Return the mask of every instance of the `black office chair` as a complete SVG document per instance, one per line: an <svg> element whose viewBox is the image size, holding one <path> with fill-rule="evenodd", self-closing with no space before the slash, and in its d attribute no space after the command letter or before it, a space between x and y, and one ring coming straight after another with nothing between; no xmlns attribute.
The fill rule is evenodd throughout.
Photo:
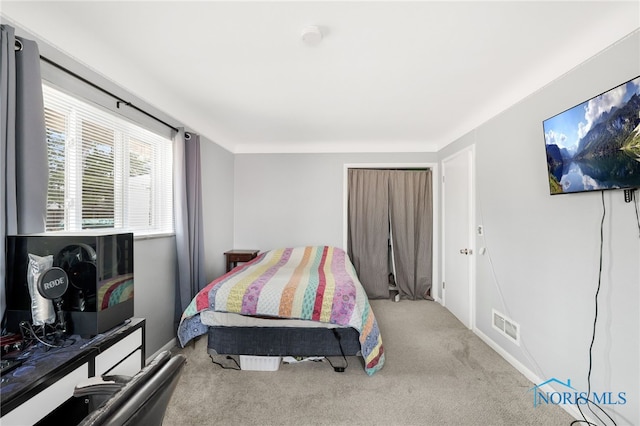
<svg viewBox="0 0 640 426"><path fill-rule="evenodd" d="M161 425L167 407L187 359L182 355L171 356L170 352L164 350L139 372L131 378L123 376L103 376L104 383L92 384L77 387L73 395L79 398L86 398L89 402L89 415L78 424L84 426L92 426L107 425L111 426L136 425Z"/></svg>

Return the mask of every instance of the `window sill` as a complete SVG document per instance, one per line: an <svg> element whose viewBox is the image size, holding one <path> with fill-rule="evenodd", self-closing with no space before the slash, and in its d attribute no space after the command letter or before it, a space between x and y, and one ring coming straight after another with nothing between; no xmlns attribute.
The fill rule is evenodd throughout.
<svg viewBox="0 0 640 426"><path fill-rule="evenodd" d="M144 240L162 238L172 238L176 235L175 234L174 232L156 233L138 233L134 232L134 241L139 240Z"/></svg>
<svg viewBox="0 0 640 426"><path fill-rule="evenodd" d="M175 232L157 232L151 231L147 232L126 230L121 228L101 228L99 229L87 229L80 231L47 231L42 233L41 235L63 235L61 236L70 235L104 235L124 233L134 233L134 240L143 240L161 238L171 238L175 236Z"/></svg>

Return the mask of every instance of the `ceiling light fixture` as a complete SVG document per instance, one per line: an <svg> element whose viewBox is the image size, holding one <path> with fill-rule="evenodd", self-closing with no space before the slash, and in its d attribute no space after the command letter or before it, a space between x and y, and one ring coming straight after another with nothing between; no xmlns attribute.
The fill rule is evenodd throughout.
<svg viewBox="0 0 640 426"><path fill-rule="evenodd" d="M309 26L304 29L302 33L302 39L306 44L311 45L317 45L322 40L323 36L321 29L319 27L314 25L315 26Z"/></svg>

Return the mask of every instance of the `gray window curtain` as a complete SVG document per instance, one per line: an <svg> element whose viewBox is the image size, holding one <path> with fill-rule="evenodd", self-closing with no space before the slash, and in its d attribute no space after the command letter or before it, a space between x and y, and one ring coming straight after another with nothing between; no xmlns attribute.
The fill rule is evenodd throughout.
<svg viewBox="0 0 640 426"><path fill-rule="evenodd" d="M0 183L2 190L0 201L2 216L0 223L0 235L2 247L4 247L6 235L43 232L45 228L48 176L47 148L39 54L38 46L34 41L15 36L15 29L8 25L0 25ZM5 260L3 254L0 258L0 305L3 319L6 306L5 293Z"/></svg>
<svg viewBox="0 0 640 426"><path fill-rule="evenodd" d="M200 289L207 285L204 270L204 254L201 175L200 140L199 135L185 132L180 128L174 139L174 198L176 241L178 263L177 272L175 313L174 320L177 328L182 313Z"/></svg>
<svg viewBox="0 0 640 426"><path fill-rule="evenodd" d="M433 240L432 225L433 221L432 202L432 174L429 170L348 169L348 220L347 251L369 298L389 298L390 274L395 272L395 283L402 298L434 300L429 296L432 283L432 248ZM389 247L390 243L393 251L393 259L392 268Z"/></svg>
<svg viewBox="0 0 640 426"><path fill-rule="evenodd" d="M432 202L432 174L430 170L394 170L389 173L390 202L389 206L395 269L395 278L400 294L412 299L428 299L433 300L430 295L432 283L432 245L433 241L432 225L433 221Z"/></svg>

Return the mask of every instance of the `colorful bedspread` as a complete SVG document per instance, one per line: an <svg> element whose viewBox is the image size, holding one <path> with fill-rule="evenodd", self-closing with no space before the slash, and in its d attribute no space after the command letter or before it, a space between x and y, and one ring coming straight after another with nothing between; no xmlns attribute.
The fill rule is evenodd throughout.
<svg viewBox="0 0 640 426"><path fill-rule="evenodd" d="M250 262L236 268L215 280L197 294L183 313L178 332L179 341L183 347L192 339L207 332L207 326L200 321L200 312L207 310L237 313L247 315L308 320L353 327L360 333L361 352L365 362L365 371L370 375L382 368L385 358L380 332L366 294L356 275L353 265L343 250L329 246L314 246L272 250L261 254Z"/></svg>

